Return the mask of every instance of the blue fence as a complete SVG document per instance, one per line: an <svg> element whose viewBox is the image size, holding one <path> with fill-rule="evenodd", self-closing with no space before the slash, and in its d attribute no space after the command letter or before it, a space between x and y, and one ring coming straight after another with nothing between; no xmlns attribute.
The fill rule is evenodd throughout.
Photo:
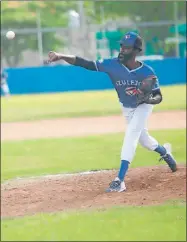
<svg viewBox="0 0 187 242"><path fill-rule="evenodd" d="M13 68L7 69L8 75L8 82L10 90L12 94L26 94L37 93L56 92L79 91L95 90L112 89L113 87L109 78L105 73L101 73L97 72L89 71L79 67L71 66L60 66L59 66L23 68ZM186 83L186 61L185 57L180 59L169 59L150 61L145 61L146 63L154 68L159 78L160 85L168 85L181 84Z"/></svg>

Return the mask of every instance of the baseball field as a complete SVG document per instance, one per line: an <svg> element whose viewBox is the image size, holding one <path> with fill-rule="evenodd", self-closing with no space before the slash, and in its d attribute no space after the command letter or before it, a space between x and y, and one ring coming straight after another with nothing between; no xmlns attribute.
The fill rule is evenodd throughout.
<svg viewBox="0 0 187 242"><path fill-rule="evenodd" d="M173 153L178 163L178 170L175 174L171 172L164 162L158 162L159 156L138 146L137 152L126 179L127 191L123 193L112 193L108 194L104 192L108 185L115 176L119 167L121 147L126 126L114 91L52 94L45 95L13 96L7 99L2 97L1 150L1 215L2 219L1 228L1 241L62 241L73 240L102 241L186 241L186 85L163 87L164 100L161 105L156 106L148 125L151 134L161 143L170 142L173 147Z"/></svg>

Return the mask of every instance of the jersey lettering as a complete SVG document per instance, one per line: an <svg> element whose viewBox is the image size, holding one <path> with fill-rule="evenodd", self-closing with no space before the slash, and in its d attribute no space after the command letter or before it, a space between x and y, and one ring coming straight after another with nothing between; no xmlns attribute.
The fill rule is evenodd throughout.
<svg viewBox="0 0 187 242"><path fill-rule="evenodd" d="M156 83L153 89L153 90L158 89L159 89L159 84L158 79L153 69L147 65L143 63L140 64L143 64L139 67L133 70L128 70L128 68L123 65L119 63L117 58L113 58L115 59L108 59L100 61L96 61L96 64L98 71L107 73L109 76L117 92L119 100L123 105L125 107L135 108L137 105L136 95L139 93L138 87L140 83L144 80L148 78L156 78Z"/></svg>

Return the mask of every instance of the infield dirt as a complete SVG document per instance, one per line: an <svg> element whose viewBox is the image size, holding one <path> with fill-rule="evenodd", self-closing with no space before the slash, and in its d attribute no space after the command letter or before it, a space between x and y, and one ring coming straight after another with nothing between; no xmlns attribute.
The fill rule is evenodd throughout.
<svg viewBox="0 0 187 242"><path fill-rule="evenodd" d="M96 208L104 208L116 205L150 205L159 204L171 200L178 200L186 201L186 165L178 165L178 172L172 173L166 165L152 167L136 168L130 169L126 179L127 191L122 193L112 193L108 194L104 192L110 182L116 175L117 171L105 171L92 174L81 175L79 174L68 176L61 175L57 177L41 177L33 179L25 179L9 181L1 185L1 217L9 217L29 215L41 212L50 212L63 211L75 209ZM125 129L125 124L122 116L115 116L111 117L86 118L38 121L34 122L16 123L1 123L2 140L17 140L37 138L76 136L83 136L93 134L110 133L123 132ZM149 129L161 129L186 128L186 111L178 111L176 112L170 112L154 113L150 119L149 124Z"/></svg>

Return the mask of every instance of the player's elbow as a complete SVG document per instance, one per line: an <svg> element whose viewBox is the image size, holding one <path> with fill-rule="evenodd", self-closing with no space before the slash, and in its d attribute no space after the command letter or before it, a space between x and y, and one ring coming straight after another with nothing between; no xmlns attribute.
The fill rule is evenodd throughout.
<svg viewBox="0 0 187 242"><path fill-rule="evenodd" d="M163 98L162 94L160 89L156 89L158 90L154 90L152 93L154 101L154 104L158 104L162 102Z"/></svg>
<svg viewBox="0 0 187 242"><path fill-rule="evenodd" d="M159 103L162 102L162 94L160 92L158 95L157 93L157 98Z"/></svg>
<svg viewBox="0 0 187 242"><path fill-rule="evenodd" d="M154 98L154 104L158 104L162 102L162 95L161 94L157 94Z"/></svg>
<svg viewBox="0 0 187 242"><path fill-rule="evenodd" d="M161 103L163 99L162 93L160 96L160 102L158 103Z"/></svg>

